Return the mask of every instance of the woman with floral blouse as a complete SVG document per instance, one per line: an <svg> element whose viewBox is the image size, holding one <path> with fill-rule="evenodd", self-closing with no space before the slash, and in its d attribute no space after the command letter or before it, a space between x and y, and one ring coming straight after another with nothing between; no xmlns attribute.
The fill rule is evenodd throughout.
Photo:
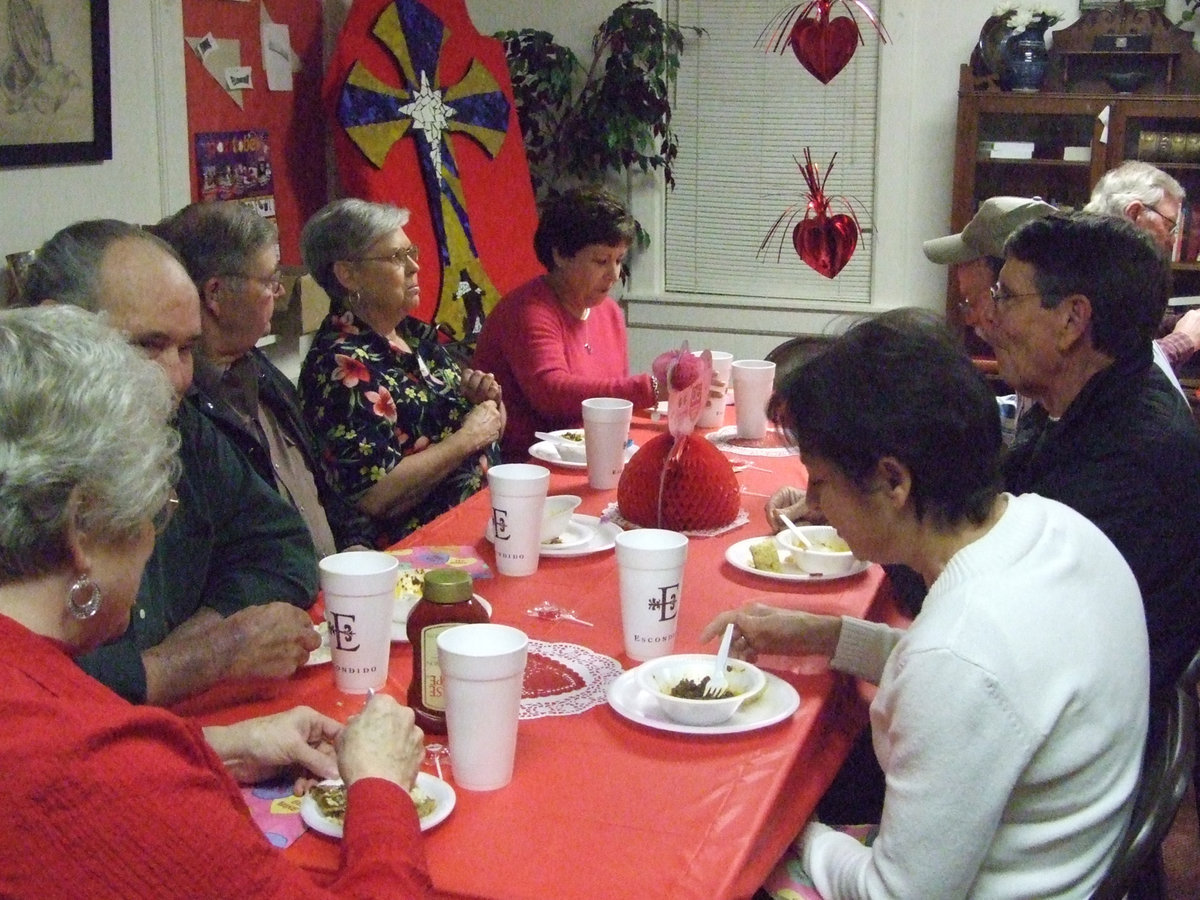
<svg viewBox="0 0 1200 900"><path fill-rule="evenodd" d="M438 342L433 327L411 316L419 304L418 249L404 233L409 211L389 205L345 198L322 207L305 225L301 239L304 263L331 298L331 311L318 331L302 367L299 386L302 407L321 448L331 479L377 525L376 546L386 547L481 489L488 466L498 461L498 444L506 418L499 385L489 374L461 368Z"/></svg>

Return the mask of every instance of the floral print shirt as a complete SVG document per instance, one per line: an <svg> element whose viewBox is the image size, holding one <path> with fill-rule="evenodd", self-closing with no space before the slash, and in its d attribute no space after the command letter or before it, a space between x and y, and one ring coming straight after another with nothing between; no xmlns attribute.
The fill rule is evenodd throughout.
<svg viewBox="0 0 1200 900"><path fill-rule="evenodd" d="M332 484L354 502L405 457L419 452L455 432L473 407L460 392L461 368L438 343L432 326L410 317L399 325L396 332L413 350L407 353L347 312L332 312L323 322L306 357L298 385L302 409L316 437ZM498 444L466 460L413 508L398 516L376 520L375 545L382 550L481 489L487 468L499 460Z"/></svg>

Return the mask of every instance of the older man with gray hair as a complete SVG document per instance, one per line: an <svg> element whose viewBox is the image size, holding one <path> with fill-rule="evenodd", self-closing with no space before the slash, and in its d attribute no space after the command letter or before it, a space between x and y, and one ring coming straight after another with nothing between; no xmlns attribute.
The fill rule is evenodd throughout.
<svg viewBox="0 0 1200 900"><path fill-rule="evenodd" d="M1168 257L1172 256L1181 230L1186 191L1175 178L1146 162L1131 160L1105 173L1097 182L1085 207L1086 212L1124 217L1151 236ZM1200 310L1192 309L1178 317L1167 315L1163 324L1173 329L1155 342L1156 361L1164 362L1172 369L1177 369L1189 360L1200 347Z"/></svg>
<svg viewBox="0 0 1200 900"><path fill-rule="evenodd" d="M180 402L175 420L181 436L182 475L178 484L179 510L158 537L142 578L129 629L119 640L79 658L85 670L130 700L166 705L229 678L289 677L321 641L304 609L313 603L317 585L316 558L305 523L193 405ZM200 311L196 289L171 247L140 227L110 219L76 223L55 234L39 251L26 280L25 296L33 302L69 303L100 314L165 371L181 402L192 384L193 350L200 338Z"/></svg>
<svg viewBox="0 0 1200 900"><path fill-rule="evenodd" d="M316 442L301 413L295 387L256 345L269 330L276 300L282 291L277 229L273 223L239 202L192 203L158 224L153 230L176 249L200 296L201 339L196 349L194 387L188 396L246 456L259 475L295 507L308 526L319 557L371 543L371 528L364 517L328 484L320 462Z"/></svg>

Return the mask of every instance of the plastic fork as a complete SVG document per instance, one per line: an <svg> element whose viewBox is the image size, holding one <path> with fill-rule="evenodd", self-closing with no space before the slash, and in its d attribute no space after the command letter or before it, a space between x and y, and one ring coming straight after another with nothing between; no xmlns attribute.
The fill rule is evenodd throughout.
<svg viewBox="0 0 1200 900"><path fill-rule="evenodd" d="M734 623L730 622L726 626L717 655L714 666L714 671L705 689L705 695L713 697L721 697L726 691L729 684L725 673L728 656L734 630Z"/></svg>

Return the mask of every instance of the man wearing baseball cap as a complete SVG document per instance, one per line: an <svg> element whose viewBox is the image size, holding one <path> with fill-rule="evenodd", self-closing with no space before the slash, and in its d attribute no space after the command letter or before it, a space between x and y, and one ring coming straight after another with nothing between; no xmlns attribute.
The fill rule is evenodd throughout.
<svg viewBox="0 0 1200 900"><path fill-rule="evenodd" d="M1004 260L1004 245L1009 236L1025 223L1055 213L1056 207L1035 198L1001 196L987 199L980 206L975 215L960 233L924 241L923 250L929 261L943 265L954 265L961 301L960 309L965 323L972 326L980 337L986 341L986 313L991 302L990 288L995 283Z"/></svg>

